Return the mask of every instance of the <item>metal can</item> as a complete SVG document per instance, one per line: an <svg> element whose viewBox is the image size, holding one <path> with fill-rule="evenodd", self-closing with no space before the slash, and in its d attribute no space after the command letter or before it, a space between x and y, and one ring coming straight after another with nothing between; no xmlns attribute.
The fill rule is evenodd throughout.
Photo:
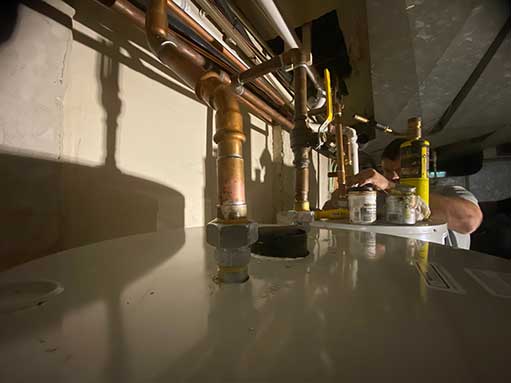
<svg viewBox="0 0 511 383"><path fill-rule="evenodd" d="M417 203L416 188L408 185L399 184L389 192L386 198L386 205L385 209L386 213L386 222L397 224L414 225L416 222L416 205Z"/></svg>
<svg viewBox="0 0 511 383"><path fill-rule="evenodd" d="M353 187L348 190L348 202L350 222L357 224L369 224L375 222L377 217L376 210L376 191L370 186L363 186L359 187Z"/></svg>

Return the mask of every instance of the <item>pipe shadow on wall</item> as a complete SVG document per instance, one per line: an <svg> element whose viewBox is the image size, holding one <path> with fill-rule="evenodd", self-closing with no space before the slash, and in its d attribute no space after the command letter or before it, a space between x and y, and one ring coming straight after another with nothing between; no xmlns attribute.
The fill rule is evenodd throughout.
<svg viewBox="0 0 511 383"><path fill-rule="evenodd" d="M122 294L131 283L144 277L175 254L184 245L184 196L176 190L142 177L124 174L118 169L116 158L119 125L118 121L122 108L122 97L119 84L119 66L126 58L120 54L121 46L127 42L110 34L110 43L94 40L94 48L98 52L97 77L100 88L98 96L104 112L104 165L90 166L46 158L33 152L0 153L0 174L2 181L0 192L0 226L3 238L0 242L0 271L63 250L115 238L163 230L172 230L173 234L167 238L167 231L156 233L156 238L135 238L127 251L125 243L105 243L80 255L80 261L92 265L73 272L73 277L83 278L83 284L68 280L57 265L51 272L74 294L78 294L82 299L70 300L65 309L71 311L79 305L95 301L104 301L107 315L110 358L104 370L112 381L124 381L125 375L124 312ZM23 330L50 327L62 321L62 316L55 315L20 325ZM95 281L86 292L77 291L76 286L87 285L91 280ZM53 8L42 2L29 2L46 11ZM71 261L61 268L67 271L79 265ZM71 21L66 15L62 23L68 27ZM142 66L132 49L131 58ZM35 117L33 125L43 124ZM48 264L41 263L42 274ZM101 251L106 246L110 251ZM18 332L11 337L20 336ZM175 86L170 80L169 86Z"/></svg>
<svg viewBox="0 0 511 383"><path fill-rule="evenodd" d="M63 250L92 243L119 237L168 229L182 229L180 244L184 243L184 197L180 192L146 178L124 174L116 166L116 146L119 126L118 119L122 109L122 101L119 85L119 66L127 58L121 54L121 48L128 44L123 35L115 35L102 24L103 29L108 30L112 42L94 40L94 49L98 51L97 76L100 87L99 98L104 111L104 127L105 157L103 166L88 166L49 159L32 152L0 153L0 174L3 180L0 192L0 223L4 240L0 242L0 270L40 257ZM69 17L45 3L29 1L29 6L69 27L71 22ZM130 49L130 59L145 69L135 51ZM160 76L162 82L168 81L174 88L179 86ZM88 17L99 23L101 18Z"/></svg>
<svg viewBox="0 0 511 383"><path fill-rule="evenodd" d="M77 2L70 0L63 1L75 9L75 13L72 19L62 11L44 2L33 0L23 0L22 3L31 9L47 17L71 30L73 34L73 40L99 52L103 52L102 41L95 39L73 27L73 20L90 29L107 40L116 42L120 49L114 52L116 58L119 63L153 80L186 97L199 101L193 91L183 85L181 81L172 71L153 56L139 47L147 47L145 35L142 31L129 24L126 18L106 8L93 0ZM176 81L169 80L166 76L170 77ZM163 77L158 71L167 75Z"/></svg>

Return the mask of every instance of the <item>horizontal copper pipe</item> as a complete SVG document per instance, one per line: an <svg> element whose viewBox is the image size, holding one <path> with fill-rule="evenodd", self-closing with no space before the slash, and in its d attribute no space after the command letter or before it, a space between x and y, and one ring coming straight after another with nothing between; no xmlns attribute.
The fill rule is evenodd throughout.
<svg viewBox="0 0 511 383"><path fill-rule="evenodd" d="M171 0L167 0L167 5L170 10L178 16L185 25L190 28L229 60L238 71L244 71L249 68L227 49L216 41L216 39L191 17ZM260 89L276 104L280 106L286 105L285 104L284 100L269 86L261 79L257 79L255 82Z"/></svg>
<svg viewBox="0 0 511 383"><path fill-rule="evenodd" d="M103 1L99 0L106 5L107 2L111 3L111 8L119 13L124 15L133 20L138 28L144 29L145 25L145 17L144 13L139 10L138 8L128 1L117 1L115 0Z"/></svg>
<svg viewBox="0 0 511 383"><path fill-rule="evenodd" d="M289 130L293 128L293 123L250 91L245 89L239 100L246 105L250 111L270 124L276 124L281 125L284 129ZM145 30L145 20L146 16L142 11L126 0L96 0L130 19L140 29ZM166 34L177 43L181 44L188 47L186 54L194 58L197 58L189 44L174 32L167 29ZM194 72L193 68L187 68L187 64L183 62L185 71L189 73L184 81L193 88L195 88L195 83L192 83L201 75L198 71ZM197 60L202 67L202 60ZM181 74L174 70L179 75Z"/></svg>
<svg viewBox="0 0 511 383"><path fill-rule="evenodd" d="M281 125L285 130L290 131L294 126L292 122L279 113L273 108L263 101L258 97L247 89L245 89L243 93L240 97L240 101L250 108L263 119L262 115L267 115L271 117L271 120L267 121L271 124Z"/></svg>

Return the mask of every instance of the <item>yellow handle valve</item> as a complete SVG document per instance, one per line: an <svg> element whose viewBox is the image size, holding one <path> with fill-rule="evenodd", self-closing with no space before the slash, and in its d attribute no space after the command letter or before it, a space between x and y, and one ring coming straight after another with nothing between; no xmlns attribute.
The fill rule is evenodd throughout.
<svg viewBox="0 0 511 383"><path fill-rule="evenodd" d="M331 84L330 73L328 69L324 69L324 83L326 94L326 107L327 115L325 121L321 125L318 130L320 132L327 128L328 125L332 122L333 118L333 106L332 95Z"/></svg>

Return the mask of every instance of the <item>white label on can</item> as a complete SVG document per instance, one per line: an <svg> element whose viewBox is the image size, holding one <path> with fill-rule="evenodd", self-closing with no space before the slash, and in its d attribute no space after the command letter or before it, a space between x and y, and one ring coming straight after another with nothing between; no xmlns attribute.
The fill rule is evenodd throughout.
<svg viewBox="0 0 511 383"><path fill-rule="evenodd" d="M369 193L367 194L361 194L357 195L351 194L349 196L349 204L350 222L360 224L365 224L372 223L376 221L376 193Z"/></svg>

